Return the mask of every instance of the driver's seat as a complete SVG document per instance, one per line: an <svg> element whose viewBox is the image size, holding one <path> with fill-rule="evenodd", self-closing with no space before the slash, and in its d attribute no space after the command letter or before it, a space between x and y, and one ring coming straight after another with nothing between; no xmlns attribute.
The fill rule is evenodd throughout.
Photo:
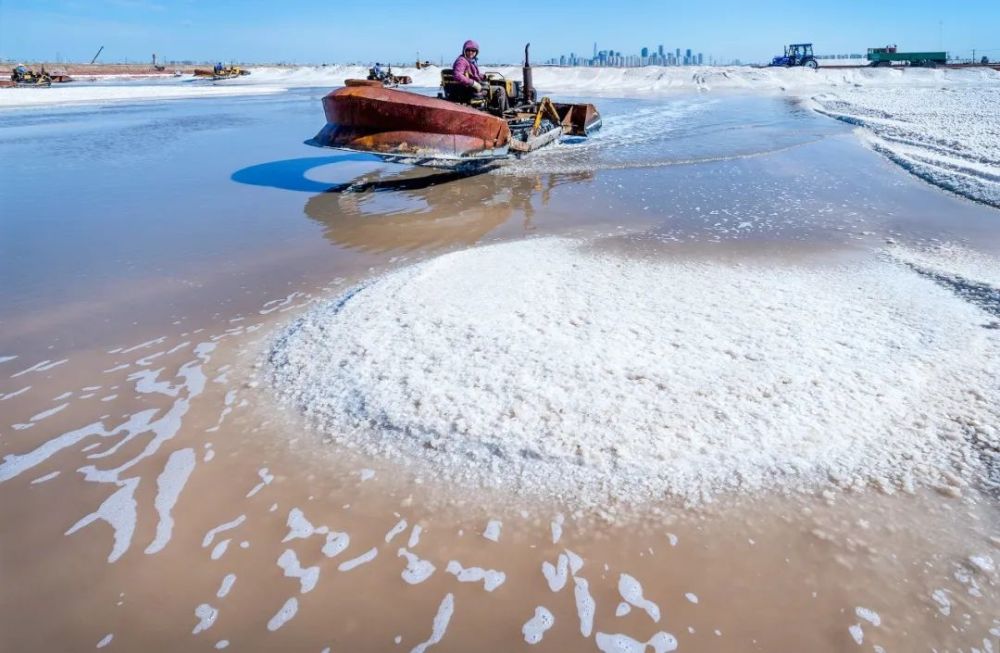
<svg viewBox="0 0 1000 653"><path fill-rule="evenodd" d="M478 108L483 108L486 104L486 99L483 97L478 97L470 87L457 83L455 80L453 69L442 69L441 74L441 78L442 98L453 102L471 105Z"/></svg>

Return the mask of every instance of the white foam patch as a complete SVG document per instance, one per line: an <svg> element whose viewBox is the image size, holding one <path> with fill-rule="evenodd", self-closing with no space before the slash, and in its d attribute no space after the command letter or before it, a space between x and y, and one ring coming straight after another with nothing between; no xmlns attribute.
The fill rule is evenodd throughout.
<svg viewBox="0 0 1000 653"><path fill-rule="evenodd" d="M344 572L348 571L374 560L379 550L373 547L361 555L342 563L338 566L338 570Z"/></svg>
<svg viewBox="0 0 1000 653"><path fill-rule="evenodd" d="M398 551L398 557L405 557L407 561L407 565L401 575L404 581L411 585L421 583L428 579L435 571L437 567L427 560L422 559L405 548L400 548Z"/></svg>
<svg viewBox="0 0 1000 653"><path fill-rule="evenodd" d="M589 638L592 632L596 606L595 601L589 590L589 583L585 578L574 577L574 594L578 617L579 618L581 635L586 638Z"/></svg>
<svg viewBox="0 0 1000 653"><path fill-rule="evenodd" d="M104 637L97 643L96 648L103 648L112 642L114 635L113 633L109 633Z"/></svg>
<svg viewBox="0 0 1000 653"><path fill-rule="evenodd" d="M411 531L407 544L408 548L413 548L419 544L420 538L422 531L422 526L418 525L414 525Z"/></svg>
<svg viewBox="0 0 1000 653"><path fill-rule="evenodd" d="M267 625L267 629L272 632L279 629L297 614L298 608L298 602L297 598L293 597L287 600L273 617L269 621Z"/></svg>
<svg viewBox="0 0 1000 653"><path fill-rule="evenodd" d="M232 573L228 573L223 579L217 592L217 598L223 598L227 596L231 590L237 578L236 574Z"/></svg>
<svg viewBox="0 0 1000 653"><path fill-rule="evenodd" d="M873 610L859 606L855 608L855 613L857 617L864 620L877 627L881 625L881 616Z"/></svg>
<svg viewBox="0 0 1000 653"><path fill-rule="evenodd" d="M555 620L553 615L548 609L543 606L537 606L533 616L522 626L522 633L526 642L530 645L535 645L542 641L545 632L553 626Z"/></svg>
<svg viewBox="0 0 1000 653"><path fill-rule="evenodd" d="M171 538L174 521L171 513L187 481L194 469L196 463L194 450L190 448L185 448L172 453L157 480L157 495L153 503L159 515L155 538L145 550L145 554L155 554L164 548Z"/></svg>
<svg viewBox="0 0 1000 653"><path fill-rule="evenodd" d="M857 489L875 483L887 490L939 483L947 473L971 480L985 478L982 451L1000 446L1000 395L999 344L979 309L904 266L877 258L814 266L631 259L597 252L570 240L535 239L456 252L383 276L347 298L315 308L280 334L269 353L269 373L275 388L336 441L402 460L424 459L443 477L598 502L611 497L637 502L670 493L696 503L724 492L814 488L832 483Z"/></svg>
<svg viewBox="0 0 1000 653"><path fill-rule="evenodd" d="M395 537L401 533L406 529L408 525L406 519L402 519L394 525L386 534L384 538L386 543L390 543Z"/></svg>
<svg viewBox="0 0 1000 653"><path fill-rule="evenodd" d="M601 632L597 633L595 639L598 649L604 653L645 653L649 647L656 653L668 653L678 648L677 640L672 634L660 631L647 641L643 642L634 639L624 634L610 634Z"/></svg>
<svg viewBox="0 0 1000 653"><path fill-rule="evenodd" d="M219 610L208 604L200 604L195 610L195 615L199 620L192 631L192 634L196 635L211 628L217 619Z"/></svg>
<svg viewBox="0 0 1000 653"><path fill-rule="evenodd" d="M202 541L202 547L206 548L211 545L218 534L237 527L246 521L246 514L242 514L229 522L226 522L209 530L205 535Z"/></svg>
<svg viewBox="0 0 1000 653"><path fill-rule="evenodd" d="M485 590L489 593L493 591L505 582L506 576L504 572L491 569L485 569L478 567L471 567L465 568L458 561L450 560L445 571L455 576L459 582L482 582Z"/></svg>
<svg viewBox="0 0 1000 653"><path fill-rule="evenodd" d="M269 469L265 467L258 471L258 476L262 480L251 489L246 496L248 498L252 497L258 493L262 489L271 483L274 479L274 475L269 473Z"/></svg>
<svg viewBox="0 0 1000 653"><path fill-rule="evenodd" d="M644 610L653 621L658 623L660 619L660 609L656 603L648 599L644 598L642 586L640 582L629 574L622 573L619 578L618 587L619 592L624 601L631 605L640 609Z"/></svg>
<svg viewBox="0 0 1000 653"><path fill-rule="evenodd" d="M29 422L37 422L60 412L70 405L66 402L41 412L29 418Z"/></svg>
<svg viewBox="0 0 1000 653"><path fill-rule="evenodd" d="M231 541L232 540L227 538L222 540L217 544L215 545L209 557L213 560L217 560L221 558L226 552Z"/></svg>
<svg viewBox="0 0 1000 653"><path fill-rule="evenodd" d="M490 520L487 525L483 533L483 537L494 542L498 542L501 534L502 522L498 520Z"/></svg>
<svg viewBox="0 0 1000 653"><path fill-rule="evenodd" d="M217 97L224 96L265 95L284 92L285 88L270 86L249 86L235 87L231 86L157 85L117 85L115 86L87 86L51 88L41 93L34 92L24 93L4 93L0 98L0 108L7 108L52 105L83 104L106 104L120 102L153 101Z"/></svg>
<svg viewBox="0 0 1000 653"><path fill-rule="evenodd" d="M304 594L313 590L318 582L321 569L317 566L312 566L307 568L303 568L300 563L295 552L291 549L286 549L279 557L276 564L282 569L285 577L297 578L300 582L300 592Z"/></svg>
<svg viewBox="0 0 1000 653"><path fill-rule="evenodd" d="M445 634L449 623L454 611L454 594L448 593L441 602L433 620L432 633L428 640L419 644L411 649L411 653L423 653L431 646L440 642L443 638Z"/></svg>
<svg viewBox="0 0 1000 653"><path fill-rule="evenodd" d="M325 556L331 558L337 556L349 546L350 538L348 534L343 532L332 531L326 534L326 540L321 550Z"/></svg>

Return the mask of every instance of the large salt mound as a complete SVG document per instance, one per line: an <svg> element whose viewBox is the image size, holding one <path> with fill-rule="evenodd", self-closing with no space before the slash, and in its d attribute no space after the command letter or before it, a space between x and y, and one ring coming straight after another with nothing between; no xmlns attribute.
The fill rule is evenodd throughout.
<svg viewBox="0 0 1000 653"><path fill-rule="evenodd" d="M991 317L915 272L884 259L807 268L779 265L635 260L597 252L572 240L541 239L472 249L440 257L385 276L336 301L313 310L287 328L274 342L266 366L275 389L339 442L398 459L426 461L443 477L595 502L611 497L631 503L670 494L695 502L732 490L807 489L830 484L856 488L873 483L890 490L924 484L976 482L995 463L1000 417L999 332L982 327Z"/></svg>

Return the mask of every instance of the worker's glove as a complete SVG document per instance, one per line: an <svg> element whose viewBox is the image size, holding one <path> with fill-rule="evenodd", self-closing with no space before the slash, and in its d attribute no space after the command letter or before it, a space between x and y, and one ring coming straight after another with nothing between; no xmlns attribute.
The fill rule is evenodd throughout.
<svg viewBox="0 0 1000 653"><path fill-rule="evenodd" d="M478 82L473 82L472 86L475 92L478 93L482 91L482 85Z"/></svg>

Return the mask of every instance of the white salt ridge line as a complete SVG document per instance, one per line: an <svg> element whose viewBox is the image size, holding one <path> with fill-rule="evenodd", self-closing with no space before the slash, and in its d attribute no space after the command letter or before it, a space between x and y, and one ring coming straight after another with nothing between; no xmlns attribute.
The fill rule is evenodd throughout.
<svg viewBox="0 0 1000 653"><path fill-rule="evenodd" d="M522 626L522 633L527 644L532 645L540 643L544 637L544 633L554 625L554 616L548 609L543 606L537 606L533 616Z"/></svg>
<svg viewBox="0 0 1000 653"><path fill-rule="evenodd" d="M202 541L202 547L206 548L211 545L217 535L222 532L236 528L246 520L246 514L242 514L229 522L226 522L209 530L204 537Z"/></svg>
<svg viewBox="0 0 1000 653"><path fill-rule="evenodd" d="M428 640L419 644L411 649L411 653L423 653L431 646L440 642L444 636L454 611L454 597L452 593L448 593L442 601L433 620L432 633Z"/></svg>
<svg viewBox="0 0 1000 653"><path fill-rule="evenodd" d="M408 541L407 546L412 549L419 544L422 528L419 524L413 526Z"/></svg>
<svg viewBox="0 0 1000 653"><path fill-rule="evenodd" d="M226 552L231 541L232 540L228 538L220 541L213 549L210 555L211 560L217 560L221 558Z"/></svg>
<svg viewBox="0 0 1000 653"><path fill-rule="evenodd" d="M11 425L11 429L12 428L17 431L26 430L34 427L36 425L33 423L18 423Z"/></svg>
<svg viewBox="0 0 1000 653"><path fill-rule="evenodd" d="M277 564L283 571L285 577L297 578L300 582L300 592L304 594L312 591L315 587L319 580L320 568L317 566L303 568L300 564L296 554L292 549L286 549L277 560Z"/></svg>
<svg viewBox="0 0 1000 653"><path fill-rule="evenodd" d="M654 653L667 653L677 650L678 642L672 634L660 631L647 641L643 642L634 639L624 634L610 634L601 632L597 633L595 639L598 649L603 653L644 653L651 647Z"/></svg>
<svg viewBox="0 0 1000 653"><path fill-rule="evenodd" d="M69 391L63 393L57 397L53 398L53 401L61 401L73 395L73 391Z"/></svg>
<svg viewBox="0 0 1000 653"><path fill-rule="evenodd" d="M214 646L215 649L220 650L224 649L228 647L230 643L229 640L219 640Z"/></svg>
<svg viewBox="0 0 1000 653"><path fill-rule="evenodd" d="M272 632L276 631L296 615L298 610L298 600L294 597L288 599L273 617L269 621L267 625L267 629Z"/></svg>
<svg viewBox="0 0 1000 653"><path fill-rule="evenodd" d="M854 624L849 627L848 630L851 636L857 645L861 645L863 643L864 635L863 630L861 624Z"/></svg>
<svg viewBox="0 0 1000 653"><path fill-rule="evenodd" d="M134 532L136 523L137 503L134 497L135 490L139 483L140 478L130 478L119 482L119 488L100 505L97 510L87 515L78 521L65 532L67 536L73 534L82 528L98 520L103 520L111 526L113 531L113 546L107 560L111 564L121 557L129 548Z"/></svg>
<svg viewBox="0 0 1000 653"><path fill-rule="evenodd" d="M154 554L162 550L171 539L174 521L171 513L196 464L194 449L186 448L172 453L166 463L163 470L157 479L157 494L154 501L154 505L159 515L159 519L154 539L145 550L145 554Z"/></svg>
<svg viewBox="0 0 1000 653"><path fill-rule="evenodd" d="M103 373L111 373L129 368L131 367L131 363L123 363L104 370L103 369Z"/></svg>
<svg viewBox="0 0 1000 653"><path fill-rule="evenodd" d="M258 474L261 479L262 480L247 493L246 498L250 498L257 494L264 487L270 484L274 479L274 475L269 473L268 468L259 469Z"/></svg>
<svg viewBox="0 0 1000 653"><path fill-rule="evenodd" d="M859 606L855 608L855 613L857 617L866 621L876 627L881 626L881 620L880 615L873 610Z"/></svg>
<svg viewBox="0 0 1000 653"><path fill-rule="evenodd" d="M25 374L36 372L42 372L50 370L69 361L67 359L63 359L54 362L50 360L42 361L30 367L13 374L10 378L16 378Z"/></svg>
<svg viewBox="0 0 1000 653"><path fill-rule="evenodd" d="M161 337L150 340L125 349L116 350L108 353L126 354L160 344L166 341L166 336L161 336Z"/></svg>
<svg viewBox="0 0 1000 653"><path fill-rule="evenodd" d="M16 355L2 355L4 356L0 356L0 363L4 363L9 361L14 360L19 357Z"/></svg>
<svg viewBox="0 0 1000 653"><path fill-rule="evenodd" d="M233 573L228 573L223 579L217 592L217 598L225 598L231 590L237 578L237 575Z"/></svg>
<svg viewBox="0 0 1000 653"><path fill-rule="evenodd" d="M390 543L395 537L401 533L406 529L408 525L406 519L402 519L387 532L384 539L386 543Z"/></svg>
<svg viewBox="0 0 1000 653"><path fill-rule="evenodd" d="M160 351L136 360L134 363L139 366L147 366L151 364L155 359L166 354L166 351Z"/></svg>
<svg viewBox="0 0 1000 653"><path fill-rule="evenodd" d="M484 590L491 593L505 582L506 576L504 572L491 569L485 569L478 567L472 567L464 568L457 560L450 560L446 568L446 571L456 576L459 582L483 582Z"/></svg>
<svg viewBox="0 0 1000 653"><path fill-rule="evenodd" d="M657 604L650 600L644 598L641 583L629 574L621 573L618 584L618 589L621 596L626 602L637 608L644 610L653 621L658 623L660 619L660 610Z"/></svg>
<svg viewBox="0 0 1000 653"><path fill-rule="evenodd" d="M398 557L405 557L407 561L407 565L401 574L403 580L409 584L413 585L421 583L428 579L435 572L436 568L432 563L410 552L405 548L400 548L397 553Z"/></svg>
<svg viewBox="0 0 1000 653"><path fill-rule="evenodd" d="M281 309L287 307L299 297L307 297L306 293L295 291L290 294L283 299L273 300L265 303L259 313L262 315L266 315Z"/></svg>
<svg viewBox="0 0 1000 653"><path fill-rule="evenodd" d="M347 533L334 531L330 531L326 536L326 540L321 550L324 555L329 558L335 557L345 550L349 545L350 541L350 537Z"/></svg>
<svg viewBox="0 0 1000 653"><path fill-rule="evenodd" d="M219 611L209 604L200 604L195 610L195 615L199 620L192 631L192 635L196 635L207 630L212 627L217 619Z"/></svg>
<svg viewBox="0 0 1000 653"><path fill-rule="evenodd" d="M693 593L687 593L686 592L685 597L689 602L693 604L697 604L699 601L698 596Z"/></svg>
<svg viewBox="0 0 1000 653"><path fill-rule="evenodd" d="M552 541L553 543L557 543L561 537L563 528L564 517L560 512L550 524Z"/></svg>
<svg viewBox="0 0 1000 653"><path fill-rule="evenodd" d="M0 396L0 401L4 401L18 396L30 390L32 386L27 386L15 391Z"/></svg>
<svg viewBox="0 0 1000 653"><path fill-rule="evenodd" d="M374 547L357 557L346 561L338 565L338 570L344 572L352 570L357 567L373 560L377 556L378 550Z"/></svg>
<svg viewBox="0 0 1000 653"><path fill-rule="evenodd" d="M494 542L498 542L501 534L502 522L499 520L490 520L487 525L483 533L483 537Z"/></svg>
<svg viewBox="0 0 1000 653"><path fill-rule="evenodd" d="M96 648L104 648L113 641L114 635L113 633L109 633L104 637L97 643Z"/></svg>
<svg viewBox="0 0 1000 653"><path fill-rule="evenodd" d="M593 628L593 621L596 609L596 604L589 590L589 585L586 579L578 577L574 577L574 594L580 626L580 631L583 637L590 638Z"/></svg>
<svg viewBox="0 0 1000 653"><path fill-rule="evenodd" d="M59 470L55 471L37 478L31 481L31 484L37 484L46 482L55 478L61 473Z"/></svg>

